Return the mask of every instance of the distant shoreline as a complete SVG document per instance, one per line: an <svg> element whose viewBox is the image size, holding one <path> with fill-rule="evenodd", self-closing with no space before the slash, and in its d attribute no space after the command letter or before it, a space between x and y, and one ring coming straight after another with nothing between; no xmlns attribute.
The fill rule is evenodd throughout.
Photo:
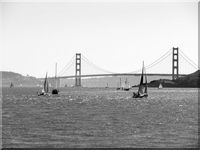
<svg viewBox="0 0 200 150"><path fill-rule="evenodd" d="M199 81L200 76L200 72L198 69L197 71L191 74L181 77L180 77L176 80L171 80L171 77L162 76L158 76L152 77L154 76L148 76L148 87L153 87L157 88L161 82L163 86L163 87L174 88L199 88L200 86L200 79ZM89 87L104 88L108 85L109 88L115 88L119 87L120 83L119 83L121 79L121 86L123 86L125 80L127 79L131 87L138 87L140 76L134 77L136 76L118 76L116 77L109 77L95 78L85 79L83 78L82 82L82 86L85 87ZM20 74L12 72L1 72L2 74L2 79L0 85L0 87L10 87L10 84L13 83L15 88L16 87L36 87L41 88L43 85L44 80L38 80L40 79L30 76L24 76ZM64 87L65 86L69 87L73 87L75 83L74 79L60 79L60 87ZM55 83L54 79L49 79L50 87L53 87Z"/></svg>

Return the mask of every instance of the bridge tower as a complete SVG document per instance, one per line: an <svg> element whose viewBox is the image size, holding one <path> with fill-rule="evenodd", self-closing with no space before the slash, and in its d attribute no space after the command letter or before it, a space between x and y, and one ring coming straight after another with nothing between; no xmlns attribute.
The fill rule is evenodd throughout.
<svg viewBox="0 0 200 150"><path fill-rule="evenodd" d="M178 47L176 48L173 47L172 60L172 80L176 80L179 76L179 58Z"/></svg>
<svg viewBox="0 0 200 150"><path fill-rule="evenodd" d="M81 53L76 53L76 57L75 72L75 86L81 86Z"/></svg>

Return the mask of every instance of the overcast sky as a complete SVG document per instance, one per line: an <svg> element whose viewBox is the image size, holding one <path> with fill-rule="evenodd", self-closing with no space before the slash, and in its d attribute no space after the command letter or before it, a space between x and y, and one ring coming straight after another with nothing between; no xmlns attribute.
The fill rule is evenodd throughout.
<svg viewBox="0 0 200 150"><path fill-rule="evenodd" d="M58 72L64 67L77 52L81 53L97 66L113 72L130 72L136 70L141 67L143 59L146 65L151 63L171 49L178 46L185 54L197 64L198 60L198 7L197 2L183 2L174 3L167 2L163 3L153 2L147 3L113 2L107 3L99 2L53 3L24 3L20 2L14 3L1 3L1 18L0 22L2 35L3 45L1 49L1 66L0 70L9 71L13 71L24 75L28 74L37 77L44 77L46 70L51 77L54 73L54 66L56 61L58 64ZM171 57L165 62L148 71L150 72L171 73ZM195 70L191 65L181 63L180 66L180 73L190 73Z"/></svg>

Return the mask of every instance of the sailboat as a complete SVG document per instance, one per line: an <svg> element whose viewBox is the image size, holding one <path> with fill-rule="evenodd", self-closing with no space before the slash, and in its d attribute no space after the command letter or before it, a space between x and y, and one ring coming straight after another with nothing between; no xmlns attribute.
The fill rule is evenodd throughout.
<svg viewBox="0 0 200 150"><path fill-rule="evenodd" d="M127 77L125 81L125 85L123 89L123 90L128 91L129 91L130 87L129 82L128 84Z"/></svg>
<svg viewBox="0 0 200 150"><path fill-rule="evenodd" d="M11 81L10 88L13 88L14 86L14 85Z"/></svg>
<svg viewBox="0 0 200 150"><path fill-rule="evenodd" d="M141 77L139 88L137 93L133 92L133 98L139 98L148 97L147 88L147 78L144 66L144 62L143 61L143 65ZM145 83L143 83L144 77L145 76ZM145 71L145 74L144 73Z"/></svg>
<svg viewBox="0 0 200 150"><path fill-rule="evenodd" d="M57 88L57 64L56 62L55 71L55 87L52 91L52 94L58 94L59 90Z"/></svg>
<svg viewBox="0 0 200 150"><path fill-rule="evenodd" d="M47 72L46 74L45 81L44 80L43 88L41 93L38 93L38 96L45 95L49 95L49 85L47 76Z"/></svg>
<svg viewBox="0 0 200 150"><path fill-rule="evenodd" d="M119 86L117 87L117 91L118 90L122 89L121 84L121 77L120 79Z"/></svg>
<svg viewBox="0 0 200 150"><path fill-rule="evenodd" d="M108 83L107 84L105 88L109 88Z"/></svg>
<svg viewBox="0 0 200 150"><path fill-rule="evenodd" d="M162 89L163 87L161 83L160 82L158 89Z"/></svg>

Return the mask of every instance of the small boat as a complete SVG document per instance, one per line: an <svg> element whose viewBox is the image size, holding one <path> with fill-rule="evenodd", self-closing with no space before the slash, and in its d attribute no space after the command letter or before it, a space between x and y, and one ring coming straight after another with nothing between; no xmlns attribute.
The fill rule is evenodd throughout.
<svg viewBox="0 0 200 150"><path fill-rule="evenodd" d="M158 89L162 89L163 87L162 83L160 83Z"/></svg>
<svg viewBox="0 0 200 150"><path fill-rule="evenodd" d="M14 86L14 85L11 81L10 88L13 88Z"/></svg>
<svg viewBox="0 0 200 150"><path fill-rule="evenodd" d="M123 88L124 91L129 91L130 90L130 86L127 80L127 77L125 81L125 86Z"/></svg>
<svg viewBox="0 0 200 150"><path fill-rule="evenodd" d="M120 79L119 86L118 84L116 89L118 90L121 90L122 89L121 82L121 77Z"/></svg>
<svg viewBox="0 0 200 150"><path fill-rule="evenodd" d="M49 85L47 76L47 72L46 75L44 82L42 91L39 93L38 92L38 96L45 95L49 95Z"/></svg>
<svg viewBox="0 0 200 150"><path fill-rule="evenodd" d="M133 98L139 98L148 97L147 88L147 78L144 66L144 62L143 61L143 65L141 77L139 88L137 93L133 92ZM144 77L144 71L145 73L145 83L143 83Z"/></svg>
<svg viewBox="0 0 200 150"><path fill-rule="evenodd" d="M107 84L105 88L109 88L108 83Z"/></svg>
<svg viewBox="0 0 200 150"><path fill-rule="evenodd" d="M53 89L52 92L52 94L58 94L59 90L57 89Z"/></svg>
<svg viewBox="0 0 200 150"><path fill-rule="evenodd" d="M54 95L59 93L59 90L57 88L57 64L56 62L55 71L55 87L52 91L52 95L53 93Z"/></svg>

